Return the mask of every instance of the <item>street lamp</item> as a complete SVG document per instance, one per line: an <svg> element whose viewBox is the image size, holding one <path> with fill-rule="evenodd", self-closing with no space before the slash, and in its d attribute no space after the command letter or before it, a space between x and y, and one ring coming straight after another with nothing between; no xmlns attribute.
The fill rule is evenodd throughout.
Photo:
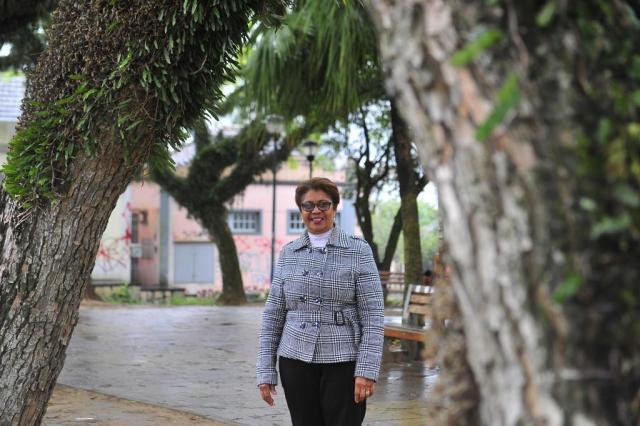
<svg viewBox="0 0 640 426"><path fill-rule="evenodd" d="M272 208L271 241L270 278L272 284L274 277L275 253L276 229L276 188L277 156L276 157L278 139L284 134L284 122L282 117L274 115L271 115L266 118L265 125L267 132L272 135L272 142L273 146L272 157Z"/></svg>
<svg viewBox="0 0 640 426"><path fill-rule="evenodd" d="M310 140L309 140L305 142L303 146L305 147L306 153L306 157L309 162L309 177L311 180L313 173L313 162L315 158L317 149L318 147L318 143L314 141Z"/></svg>

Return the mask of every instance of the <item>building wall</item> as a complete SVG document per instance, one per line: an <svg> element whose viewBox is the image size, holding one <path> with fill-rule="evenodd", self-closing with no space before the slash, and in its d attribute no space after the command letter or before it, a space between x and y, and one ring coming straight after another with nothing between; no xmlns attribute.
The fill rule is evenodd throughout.
<svg viewBox="0 0 640 426"><path fill-rule="evenodd" d="M4 165L6 161L6 155L8 150L8 146L9 142L15 133L15 122L0 121L0 168Z"/></svg>
<svg viewBox="0 0 640 426"><path fill-rule="evenodd" d="M132 276L135 281L151 285L155 285L159 283L159 254L160 190L158 186L151 182L134 182L130 183L131 193L132 219L136 221L135 228L134 242L140 244L141 248L141 256L136 258L132 262Z"/></svg>
<svg viewBox="0 0 640 426"><path fill-rule="evenodd" d="M130 282L131 274L131 259L130 255L131 235L131 207L130 200L132 191L129 187L119 198L116 207L111 215L106 229L101 240L93 271L91 277L94 282Z"/></svg>
<svg viewBox="0 0 640 426"><path fill-rule="evenodd" d="M211 250L204 244L211 244L207 231L196 221L189 217L187 211L171 199L169 212L170 218L169 285L184 287L191 293L207 290L221 291L222 285L222 276L219 265L217 248ZM273 187L271 174L269 171L259 178L258 182L251 185L228 206L232 214L236 211L259 211L260 225L257 233L233 233L246 291L262 291L269 287L271 270L272 210ZM276 259L283 245L299 237L300 233L290 232L287 225L287 217L290 211L298 211L294 200L296 183L307 178L308 169L301 167L297 169L284 168L277 173L275 223L275 253ZM153 240L157 252L160 242L158 208L161 188L151 182L146 182L142 185L133 183L131 202L133 212L147 211L147 223L138 227L139 235ZM201 283L176 282L176 269L186 265L175 265L176 259L185 259L185 249L198 250L198 245L193 243L202 244L198 253L210 253L210 263L213 267L213 282ZM134 278L144 286L158 285L159 259L157 254L146 259L138 259L138 268ZM338 209L346 232L354 232L355 216L352 204L347 200L342 200ZM337 182L344 181L344 172L321 173ZM199 269L205 267L200 257L197 261ZM181 269L179 276L185 277ZM193 264L185 267L194 268ZM195 274L202 276L207 274Z"/></svg>

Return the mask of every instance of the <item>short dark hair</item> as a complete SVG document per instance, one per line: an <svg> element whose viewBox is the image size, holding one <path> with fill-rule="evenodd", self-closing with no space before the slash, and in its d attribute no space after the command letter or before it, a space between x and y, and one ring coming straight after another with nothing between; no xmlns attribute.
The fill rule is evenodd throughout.
<svg viewBox="0 0 640 426"><path fill-rule="evenodd" d="M295 201L299 209L301 208L302 200L305 194L310 190L320 190L326 193L330 196L333 205L333 209L336 210L340 200L340 196L338 188L336 184L328 178L320 177L316 177L299 183L295 192Z"/></svg>

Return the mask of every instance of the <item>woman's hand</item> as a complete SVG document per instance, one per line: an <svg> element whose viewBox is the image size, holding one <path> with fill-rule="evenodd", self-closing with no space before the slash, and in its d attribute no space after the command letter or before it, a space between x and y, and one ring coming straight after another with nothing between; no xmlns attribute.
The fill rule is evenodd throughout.
<svg viewBox="0 0 640 426"><path fill-rule="evenodd" d="M372 396L375 392L375 381L362 377L358 376L355 380L354 399L356 403L358 403Z"/></svg>
<svg viewBox="0 0 640 426"><path fill-rule="evenodd" d="M268 405L272 406L274 405L274 401L272 395L276 395L277 393L276 389L276 385L272 384L260 384L259 387L260 393L262 398Z"/></svg>

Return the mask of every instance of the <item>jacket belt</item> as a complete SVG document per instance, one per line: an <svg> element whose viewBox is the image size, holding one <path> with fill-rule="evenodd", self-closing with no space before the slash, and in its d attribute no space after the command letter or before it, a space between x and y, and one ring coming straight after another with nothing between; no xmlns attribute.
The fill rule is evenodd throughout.
<svg viewBox="0 0 640 426"><path fill-rule="evenodd" d="M311 310L291 310L287 311L287 320L306 322L318 322L322 324L332 324L343 325L354 322L357 322L357 311L355 307L350 307L334 311L324 311L319 310L315 311Z"/></svg>

